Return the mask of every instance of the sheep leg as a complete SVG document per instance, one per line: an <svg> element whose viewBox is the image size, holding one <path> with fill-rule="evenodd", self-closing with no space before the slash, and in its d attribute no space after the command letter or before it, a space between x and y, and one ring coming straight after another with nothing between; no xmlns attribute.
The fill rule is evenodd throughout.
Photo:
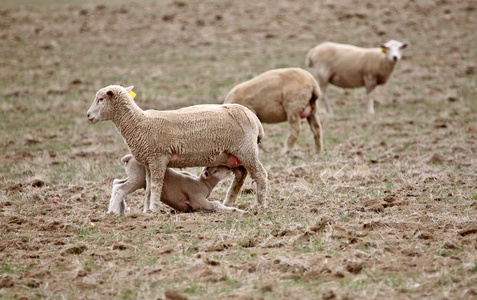
<svg viewBox="0 0 477 300"><path fill-rule="evenodd" d="M119 183L113 185L112 193L108 209L108 213L112 212L117 214L124 215L127 208L125 200L125 196L135 191L140 188L136 183L137 182L132 181L128 178L125 179L121 180L120 179Z"/></svg>
<svg viewBox="0 0 477 300"><path fill-rule="evenodd" d="M112 194L111 197L107 213L111 213L112 212L116 214L123 215L124 215L127 208L127 206L124 198L125 198L126 194L121 191L121 187L118 185L121 185L127 182L129 178L128 176L127 178L123 179L114 179L113 182Z"/></svg>
<svg viewBox="0 0 477 300"><path fill-rule="evenodd" d="M117 184L120 184L126 182L128 179L128 177L124 179L114 179L113 182L113 186Z"/></svg>
<svg viewBox="0 0 477 300"><path fill-rule="evenodd" d="M146 213L148 210L150 205L151 191L151 176L150 172L149 167L146 166L145 168L146 172L146 187L144 204L143 213Z"/></svg>
<svg viewBox="0 0 477 300"><path fill-rule="evenodd" d="M197 197L199 198L193 198L190 200L190 204L193 209L193 210L197 210L209 212L217 212L222 210L237 211L238 211L243 213L247 211L232 207L228 207L217 201L210 201L204 198L203 198Z"/></svg>
<svg viewBox="0 0 477 300"><path fill-rule="evenodd" d="M251 151L248 153L252 152L251 156L241 158L243 165L250 174L253 181L256 185L256 193L254 206L257 207L265 204L267 197L267 172L261 163L258 158L258 152L255 148L255 152Z"/></svg>
<svg viewBox="0 0 477 300"><path fill-rule="evenodd" d="M107 214L111 213L111 212L116 214L119 215L121 214L121 208L123 200L125 196L124 192L121 190L120 185L113 185L112 192L109 204Z"/></svg>
<svg viewBox="0 0 477 300"><path fill-rule="evenodd" d="M372 98L370 97L370 93L374 90L377 85L377 80L375 76L371 74L366 74L364 77L364 81L366 90L367 102L367 110L368 114L373 114L375 113L374 108L374 102Z"/></svg>
<svg viewBox="0 0 477 300"><path fill-rule="evenodd" d="M322 128L321 124L317 115L316 111L311 114L311 115L307 117L307 121L314 136L316 154L322 152L323 148L322 132Z"/></svg>
<svg viewBox="0 0 477 300"><path fill-rule="evenodd" d="M234 179L232 183L227 192L226 198L223 203L225 206L229 206L233 204L238 196L239 192L242 187L248 173L247 169L243 166L239 166L231 169L234 174Z"/></svg>
<svg viewBox="0 0 477 300"><path fill-rule="evenodd" d="M215 208L215 211L220 211L224 210L231 211L236 211L242 213L248 213L247 211L234 207L228 207L224 205L218 201L210 201L210 203L212 203Z"/></svg>
<svg viewBox="0 0 477 300"><path fill-rule="evenodd" d="M319 85L322 93L322 97L326 107L328 114L333 115L334 115L334 113L329 102L327 97L326 96L327 80L322 80L320 77L319 81Z"/></svg>
<svg viewBox="0 0 477 300"><path fill-rule="evenodd" d="M290 153L296 142L300 133L300 118L297 116L301 113L288 113L287 111L287 116L290 127L290 132L288 137L284 148L283 153L284 154Z"/></svg>
<svg viewBox="0 0 477 300"><path fill-rule="evenodd" d="M167 164L170 160L163 158L149 165L150 175L150 200L149 209L154 212L159 211L160 207L161 200L161 196Z"/></svg>
<svg viewBox="0 0 477 300"><path fill-rule="evenodd" d="M253 182L255 182L256 186L256 190L255 205L256 206L264 205L267 198L267 171L260 162L257 157L254 164L248 169L252 178Z"/></svg>
<svg viewBox="0 0 477 300"><path fill-rule="evenodd" d="M123 200L120 205L120 214L125 215L125 213L127 209L127 205L125 201L125 198L123 198Z"/></svg>

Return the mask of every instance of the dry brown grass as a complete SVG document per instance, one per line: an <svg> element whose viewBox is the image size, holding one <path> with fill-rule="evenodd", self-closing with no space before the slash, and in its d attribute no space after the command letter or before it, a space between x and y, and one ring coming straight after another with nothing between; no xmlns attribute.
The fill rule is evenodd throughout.
<svg viewBox="0 0 477 300"><path fill-rule="evenodd" d="M19 1L0 3L0 180L0 298L97 298L290 299L448 299L477 298L477 154L477 101L476 4L471 1L400 1L388 2L339 0L335 1L244 1L140 1L110 5L84 4L19 7ZM323 114L325 154L312 156L313 138L306 125L292 158L279 155L288 130L287 124L266 125L261 159L269 172L270 195L267 207L255 214L207 213L176 214L165 208L160 214L142 215L142 191L129 196L130 213L124 217L106 215L112 179L125 176L119 160L128 151L111 123L88 124L85 113L98 89L109 84L136 85L137 103L144 108L170 109L198 103L219 103L234 85L274 67L303 66L306 52L320 41L329 40L369 47L393 38L412 43L388 84L375 90L376 117L365 115L364 90L344 91L332 88L327 92L337 116L331 118ZM237 206L247 209L253 201L253 186L248 180ZM224 182L213 193L212 200L223 200L229 182Z"/></svg>

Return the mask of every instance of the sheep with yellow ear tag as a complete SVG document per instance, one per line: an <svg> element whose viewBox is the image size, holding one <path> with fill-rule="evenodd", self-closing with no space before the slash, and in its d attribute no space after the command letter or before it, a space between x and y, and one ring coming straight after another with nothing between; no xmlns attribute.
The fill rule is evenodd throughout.
<svg viewBox="0 0 477 300"><path fill-rule="evenodd" d="M234 175L234 180L231 185L223 204L228 207L236 200L248 174L250 174L257 187L255 206L264 205L267 197L267 172L259 160L258 155L258 144L264 136L263 127L256 115L246 107L237 104L219 105L197 105L175 110L162 111L156 110L142 110L135 102L131 93L133 86L127 87L112 85L99 90L87 114L88 120L94 124L103 121L112 120L134 157L146 170L146 194L144 211L150 210L158 211L160 203L165 173L167 168L204 167L212 167L222 165L230 167Z"/></svg>
<svg viewBox="0 0 477 300"><path fill-rule="evenodd" d="M374 114L374 103L370 95L376 86L385 84L392 73L396 65L402 59L402 49L406 48L409 44L399 42L394 40L390 40L379 48L363 48L350 45L327 42L322 43L311 49L306 56L306 63L312 70L319 83L328 112L333 113L325 94L328 83L343 88L350 88L365 87L367 99L367 110L369 114Z"/></svg>

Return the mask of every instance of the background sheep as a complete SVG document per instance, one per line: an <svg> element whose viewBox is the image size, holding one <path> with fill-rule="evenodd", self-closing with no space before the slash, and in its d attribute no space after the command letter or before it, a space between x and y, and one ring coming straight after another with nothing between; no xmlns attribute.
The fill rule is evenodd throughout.
<svg viewBox="0 0 477 300"><path fill-rule="evenodd" d="M318 84L312 74L300 68L282 68L268 71L257 76L234 87L227 95L224 103L237 103L245 106L254 112L263 123L275 123L288 121L290 125L290 132L284 147L284 152L287 153L293 148L300 132L300 118L306 118L314 135L316 153L321 152L323 148L321 124L317 115L316 106L316 101L320 98L321 92Z"/></svg>
<svg viewBox="0 0 477 300"><path fill-rule="evenodd" d="M328 82L342 88L348 88L365 87L367 96L367 110L369 114L374 114L374 104L370 94L376 86L386 83L395 66L401 59L402 55L401 50L407 47L407 43L402 43L394 40L390 40L379 48L375 48L367 49L349 45L326 42L320 44L310 50L306 57L306 64L311 68L319 83L324 96L324 101L328 111L331 115L333 112L326 97L326 89Z"/></svg>
<svg viewBox="0 0 477 300"><path fill-rule="evenodd" d="M244 211L239 209L228 207L217 201L208 201L207 199L215 186L224 178L231 173L230 168L226 166L220 166L216 167L205 167L198 177L184 171L179 172L169 168L166 170L161 197L162 202L179 211L187 212L195 210L213 211L226 210L231 210ZM128 177L122 180L114 179L112 191L108 212L113 212L117 214L124 214L126 209L125 196L139 189L146 188L146 174L145 167L139 164L130 153L121 159L124 164Z"/></svg>
<svg viewBox="0 0 477 300"><path fill-rule="evenodd" d="M87 114L89 120L94 124L98 122L110 120L114 123L137 161L146 167L146 204L144 210L150 209L154 211L158 211L166 167L184 168L184 167L225 165L231 167L235 177L227 193L224 205L229 206L235 201L249 171L256 185L257 189L255 205L261 205L267 197L267 172L258 159L258 144L263 136L263 128L257 117L248 109L240 105L198 105L171 111L143 110L137 106L129 93L133 87L126 88L116 85L112 85L99 90Z"/></svg>

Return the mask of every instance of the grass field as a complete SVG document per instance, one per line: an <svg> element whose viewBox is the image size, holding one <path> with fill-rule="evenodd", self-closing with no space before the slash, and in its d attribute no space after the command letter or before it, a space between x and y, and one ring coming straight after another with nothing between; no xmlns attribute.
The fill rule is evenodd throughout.
<svg viewBox="0 0 477 300"><path fill-rule="evenodd" d="M422 0L389 2L340 0L330 1L211 1L118 1L113 4L102 4L98 1L5 1L0 2L0 298L5 299L338 299L477 299L477 62L477 5L474 1ZM164 206L160 213L142 214L143 191L138 191L126 198L131 212L121 217L106 214L113 179L126 177L119 159L129 151L111 121L91 125L85 115L98 89L111 84L134 85L138 105L144 109L171 109L202 103L221 103L231 87L271 68L304 67L307 50L326 40L373 48L392 38L411 43L387 85L375 89L376 116L366 115L365 89L345 90L329 87L327 94L336 115L332 117L319 110L324 130L324 154L314 155L312 134L304 122L297 149L292 156L280 155L289 128L287 124L263 124L266 135L260 157L269 174L269 204L255 213L175 213ZM248 210L254 201L254 186L248 178L236 206ZM224 200L230 177L217 187L210 199ZM198 175L199 167L187 170Z"/></svg>

